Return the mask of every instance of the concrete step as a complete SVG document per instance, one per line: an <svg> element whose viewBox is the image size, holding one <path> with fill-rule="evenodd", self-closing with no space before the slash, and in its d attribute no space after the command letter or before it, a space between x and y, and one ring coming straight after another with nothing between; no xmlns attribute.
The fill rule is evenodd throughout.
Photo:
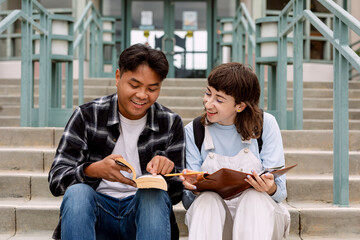
<svg viewBox="0 0 360 240"><path fill-rule="evenodd" d="M285 148L284 152L285 154L286 166L290 166L296 164L298 165L289 172L288 171L287 176L305 176L303 175L312 176L329 176L333 174L333 151L312 151L308 150L300 149L293 150ZM349 151L349 175L360 176L360 152L356 151Z"/></svg>
<svg viewBox="0 0 360 240"><path fill-rule="evenodd" d="M52 196L48 186L48 180L47 182L48 173L21 172L17 171L0 171L0 186L1 191L0 194L0 198L6 199L7 198L17 198L32 199L37 197L42 198L52 198Z"/></svg>
<svg viewBox="0 0 360 240"><path fill-rule="evenodd" d="M0 95L0 105L15 105L19 106L20 104L20 95Z"/></svg>
<svg viewBox="0 0 360 240"><path fill-rule="evenodd" d="M6 148L7 147L14 147L25 148L29 147L36 148L55 148L57 145L63 132L63 128L57 128L53 127L45 128L19 127L0 127L0 147ZM332 151L333 147L333 130L281 130L285 150L286 149L292 149L297 150L302 149L311 150ZM349 133L349 151L360 151L360 131L358 130L351 130Z"/></svg>
<svg viewBox="0 0 360 240"><path fill-rule="evenodd" d="M32 148L56 148L63 131L63 128L50 128L16 127L0 127L0 147L18 147L18 149L31 147Z"/></svg>
<svg viewBox="0 0 360 240"><path fill-rule="evenodd" d="M314 239L318 238L323 239L355 239L359 236L360 230L358 227L360 223L360 206L356 205L345 208L340 208L330 204L315 202L303 203L293 202L289 202L289 204L285 204L291 215L291 226L290 231L292 238L297 237L301 237L301 239ZM44 237L43 239L47 239L46 235L50 237L58 221L60 203L61 199L52 200L34 199L26 202L15 202L5 203L9 200L0 201L0 218L3 223L1 226L1 234L5 233L14 235L16 228L16 233L15 237L23 237L21 239L29 239L34 236ZM185 210L180 203L174 207L175 213L179 227L181 236L186 238L187 234L187 228L184 222ZM342 224L338 223L340 218Z"/></svg>
<svg viewBox="0 0 360 240"><path fill-rule="evenodd" d="M20 105L2 105L1 109L0 110L0 116L20 116Z"/></svg>
<svg viewBox="0 0 360 240"><path fill-rule="evenodd" d="M288 201L297 201L301 202L308 201L317 201L331 203L333 200L333 177L329 175L319 176L321 175L315 175L311 176L309 175L297 176L287 175L286 182L287 180ZM360 204L360 190L359 186L360 182L360 175L356 176L349 176L349 202L352 204Z"/></svg>
<svg viewBox="0 0 360 240"><path fill-rule="evenodd" d="M25 148L7 147L4 148L0 148L0 171L10 171L33 172L45 172L47 173L50 169L55 154L56 148Z"/></svg>
<svg viewBox="0 0 360 240"><path fill-rule="evenodd" d="M333 109L318 109L312 108L310 109L303 109L303 118L306 119L317 119L326 120L333 119L333 113L334 115ZM358 120L360 120L360 109L350 109L349 112L349 119Z"/></svg>
<svg viewBox="0 0 360 240"><path fill-rule="evenodd" d="M0 116L0 127L16 127L20 126L20 116Z"/></svg>
<svg viewBox="0 0 360 240"><path fill-rule="evenodd" d="M312 130L318 129L319 130L333 129L333 120L329 120L323 119L320 120L316 119L303 119L303 129ZM351 120L350 118L349 123L349 129L354 130L360 130L360 120Z"/></svg>
<svg viewBox="0 0 360 240"><path fill-rule="evenodd" d="M23 172L9 171L10 172L2 171L0 173L0 186L7 186L5 187L1 187L0 198L23 198L27 199L40 198L51 198L52 196L49 190L48 183L48 174L46 173ZM333 188L333 179L332 175L295 175L287 174L287 181L288 201L319 201L331 203L333 200L333 196L332 192ZM360 175L349 177L349 200L351 204L360 204L360 188L358 187L360 184Z"/></svg>
<svg viewBox="0 0 360 240"><path fill-rule="evenodd" d="M331 109L317 109L311 108L313 109L303 109L303 120L329 120L333 119L333 110ZM183 118L194 118L197 116L201 115L204 111L204 107L202 106L189 106L185 107L181 106L169 106L170 109L177 113ZM350 109L349 112L349 119L352 120L360 120L360 110L356 109Z"/></svg>

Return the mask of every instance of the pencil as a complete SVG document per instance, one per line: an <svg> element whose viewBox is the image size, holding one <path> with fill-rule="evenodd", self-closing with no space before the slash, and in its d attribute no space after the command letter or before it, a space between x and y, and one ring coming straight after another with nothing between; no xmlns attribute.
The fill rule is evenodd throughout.
<svg viewBox="0 0 360 240"><path fill-rule="evenodd" d="M202 174L205 172L189 172L185 174L183 173L178 173L166 174L163 176L168 177L176 176L187 175Z"/></svg>

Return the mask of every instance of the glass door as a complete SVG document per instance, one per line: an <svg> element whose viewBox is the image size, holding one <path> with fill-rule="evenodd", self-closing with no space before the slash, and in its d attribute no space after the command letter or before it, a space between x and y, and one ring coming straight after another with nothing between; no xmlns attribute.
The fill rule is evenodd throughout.
<svg viewBox="0 0 360 240"><path fill-rule="evenodd" d="M168 77L185 78L205 78L211 67L211 51L209 49L212 31L211 22L214 17L210 16L210 0L200 0L196 1L182 0L168 0L146 1L130 0L127 5L127 17L128 35L127 40L128 46L138 43L143 43L160 50L164 52L169 62L170 67Z"/></svg>

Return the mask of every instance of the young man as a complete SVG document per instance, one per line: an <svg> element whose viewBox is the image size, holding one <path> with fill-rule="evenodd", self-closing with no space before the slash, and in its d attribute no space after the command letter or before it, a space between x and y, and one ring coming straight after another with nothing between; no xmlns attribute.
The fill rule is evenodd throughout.
<svg viewBox="0 0 360 240"><path fill-rule="evenodd" d="M178 239L178 230L172 206L181 200L183 188L181 183L176 178L166 179L168 184L168 192L157 189L137 189L135 184L131 179L131 174L129 168L117 164L114 159L121 156L132 165L138 175L147 173L156 174L166 174L172 172L181 172L184 164L184 136L182 120L179 116L156 102L159 95L162 82L168 72L168 63L163 53L140 44L130 47L122 52L119 59L119 68L116 72L116 81L117 93L94 100L79 107L75 110L66 127L59 144L49 175L50 190L55 197L65 194L60 210L60 216L61 222L54 233L54 238L69 239Z"/></svg>

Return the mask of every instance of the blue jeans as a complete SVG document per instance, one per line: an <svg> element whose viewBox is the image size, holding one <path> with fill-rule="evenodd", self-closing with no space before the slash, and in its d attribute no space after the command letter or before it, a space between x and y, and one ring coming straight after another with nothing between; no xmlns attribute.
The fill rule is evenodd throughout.
<svg viewBox="0 0 360 240"><path fill-rule="evenodd" d="M67 189L60 209L61 219L61 240L78 240L82 239L86 240L99 239L141 239L152 240L150 239L162 240L171 239L171 232L170 217L172 213L172 204L167 192L157 189L139 189L135 195L120 200L97 192L89 186L85 184L75 184Z"/></svg>

